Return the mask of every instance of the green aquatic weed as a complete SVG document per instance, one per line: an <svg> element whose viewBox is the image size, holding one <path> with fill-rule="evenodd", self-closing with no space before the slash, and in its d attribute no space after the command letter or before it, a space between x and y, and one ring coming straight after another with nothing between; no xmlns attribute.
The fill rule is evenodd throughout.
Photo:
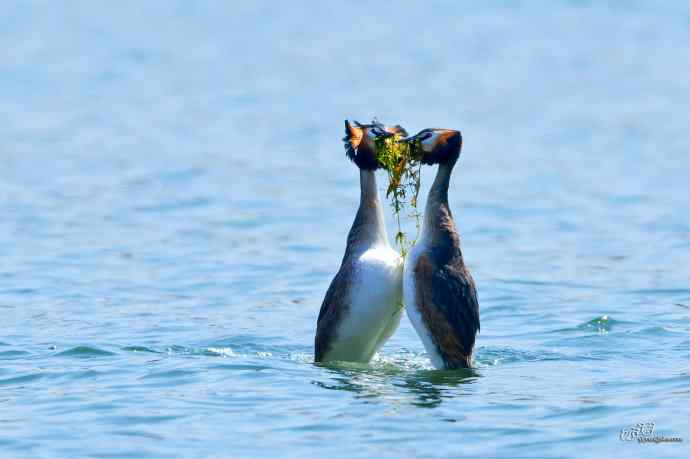
<svg viewBox="0 0 690 459"><path fill-rule="evenodd" d="M396 243L403 257L407 255L409 248L416 243L421 227L421 215L417 208L420 188L421 162L415 153L417 150L414 144L399 142L400 136L396 135L391 137L376 139L377 159L388 174L389 184L386 195L390 200L397 224L397 232L395 238ZM408 216L414 218L416 222L416 236L410 240L402 230L400 214L408 211Z"/></svg>

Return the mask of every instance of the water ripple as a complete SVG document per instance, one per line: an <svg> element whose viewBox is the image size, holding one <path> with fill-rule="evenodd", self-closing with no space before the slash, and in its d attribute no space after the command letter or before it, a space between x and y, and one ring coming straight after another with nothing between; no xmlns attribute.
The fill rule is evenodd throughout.
<svg viewBox="0 0 690 459"><path fill-rule="evenodd" d="M104 357L115 356L116 354L112 352L106 350L91 346L77 346L55 354L55 355L61 357L90 358Z"/></svg>
<svg viewBox="0 0 690 459"><path fill-rule="evenodd" d="M25 358L30 355L31 355L29 352L20 350L9 350L7 351L1 351L0 354L0 360L9 360L14 359Z"/></svg>
<svg viewBox="0 0 690 459"><path fill-rule="evenodd" d="M0 386L22 386L27 383L35 382L41 379L45 376L43 373L32 373L24 375L12 377L10 378L0 379Z"/></svg>

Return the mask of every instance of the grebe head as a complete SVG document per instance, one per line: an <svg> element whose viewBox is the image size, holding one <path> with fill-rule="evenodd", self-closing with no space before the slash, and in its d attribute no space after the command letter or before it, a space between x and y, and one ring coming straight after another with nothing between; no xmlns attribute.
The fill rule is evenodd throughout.
<svg viewBox="0 0 690 459"><path fill-rule="evenodd" d="M355 120L353 125L347 120L345 120L345 136L343 139L345 146L347 156L361 169L370 170L375 170L379 168L380 164L376 157L376 139L383 138L391 137L395 135L407 135L406 131L399 125L391 126L387 126L375 120L370 124L361 124Z"/></svg>
<svg viewBox="0 0 690 459"><path fill-rule="evenodd" d="M436 164L445 164L454 165L460 155L462 146L462 136L460 131L449 129L427 128L412 136L403 138L399 141L403 142L410 143L420 149L418 153L423 164L431 165Z"/></svg>
<svg viewBox="0 0 690 459"><path fill-rule="evenodd" d="M393 125L386 125L380 122L374 117L372 124L377 126L387 132L394 135L402 137L407 137L408 135L407 131L399 124Z"/></svg>

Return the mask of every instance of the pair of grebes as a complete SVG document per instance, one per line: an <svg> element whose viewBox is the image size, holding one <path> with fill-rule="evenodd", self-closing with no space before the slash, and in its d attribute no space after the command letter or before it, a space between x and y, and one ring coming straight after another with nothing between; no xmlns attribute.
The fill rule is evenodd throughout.
<svg viewBox="0 0 690 459"><path fill-rule="evenodd" d="M360 205L348 236L346 250L339 270L328 288L318 318L315 342L315 362L333 361L368 362L397 329L404 308L424 346L433 366L439 369L471 368L476 333L479 329L479 309L474 281L463 259L459 238L448 203L448 190L452 171L460 155L462 144L461 132L449 129L425 129L410 137L401 126L385 126L377 122L366 125L345 121L346 134L344 139L347 155L360 169ZM383 209L378 194L375 172L381 166L377 158L377 139L403 135L399 142L414 142L421 150L421 162L426 165L438 165L437 173L428 195L420 237L404 260L390 245L385 226Z"/></svg>

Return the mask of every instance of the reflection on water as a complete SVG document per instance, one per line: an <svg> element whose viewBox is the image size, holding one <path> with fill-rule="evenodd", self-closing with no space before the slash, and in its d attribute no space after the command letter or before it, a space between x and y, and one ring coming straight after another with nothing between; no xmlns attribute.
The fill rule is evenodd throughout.
<svg viewBox="0 0 690 459"><path fill-rule="evenodd" d="M404 378L404 383L398 386L407 389L410 393L415 395L414 405L419 407L434 408L441 404L444 399L467 395L462 390L462 385L472 384L480 375L475 369L464 369L463 370L445 371L432 370L426 371L418 371L413 375Z"/></svg>
<svg viewBox="0 0 690 459"><path fill-rule="evenodd" d="M355 398L373 398L382 397L391 393L391 383L397 372L393 369L389 367L384 369L371 367L366 364L362 364L346 362L331 362L315 364L315 366L325 369L330 377L326 382L322 381L312 381L316 386L330 390L347 391L355 393Z"/></svg>
<svg viewBox="0 0 690 459"><path fill-rule="evenodd" d="M439 406L445 398L452 398L463 395L462 385L473 384L480 375L476 369L451 370L414 370L398 367L391 363L370 366L365 364L357 364L341 362L317 365L321 367L327 369L330 376L327 381L317 380L311 382L317 386L327 390L346 391L355 393L355 399L376 399L389 400L393 399L397 402L404 401L418 407L433 408ZM397 389L403 389L402 393Z"/></svg>

